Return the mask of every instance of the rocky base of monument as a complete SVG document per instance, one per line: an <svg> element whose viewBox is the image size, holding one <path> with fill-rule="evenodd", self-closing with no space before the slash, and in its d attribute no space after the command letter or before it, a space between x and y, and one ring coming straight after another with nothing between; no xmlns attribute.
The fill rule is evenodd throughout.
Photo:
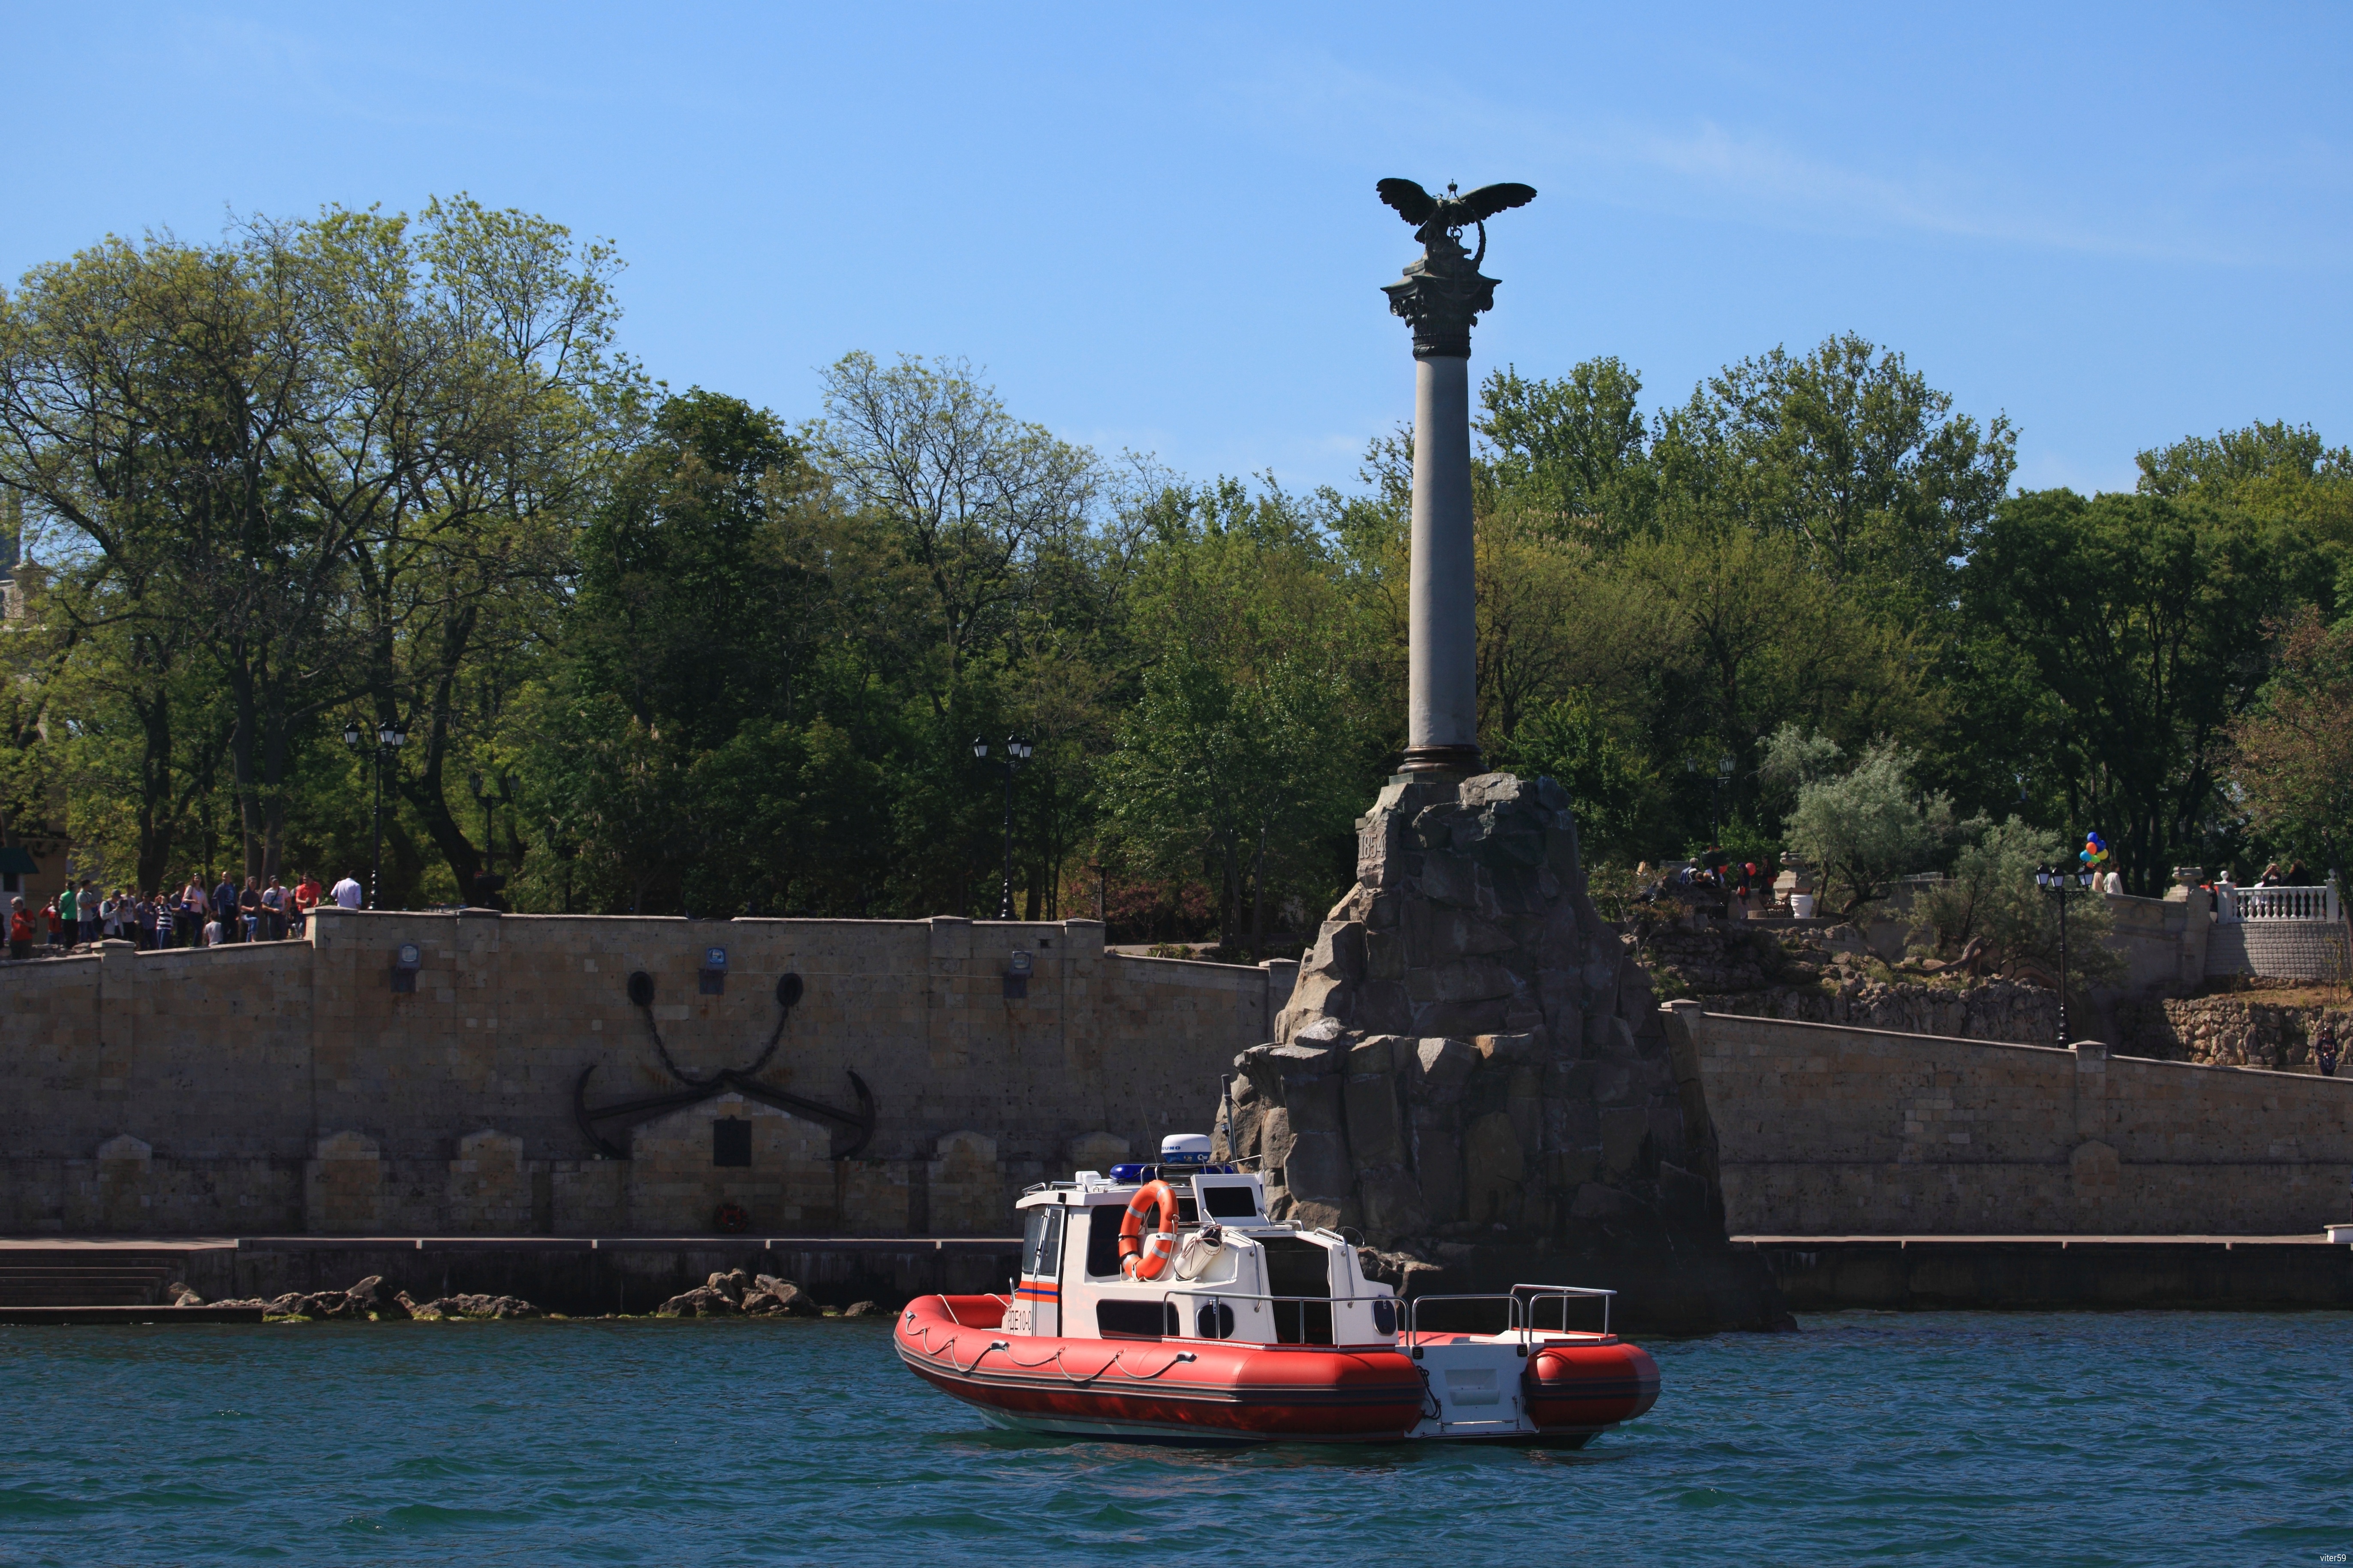
<svg viewBox="0 0 2353 1568"><path fill-rule="evenodd" d="M1249 1162L1264 1175L1274 1215L1360 1231L1399 1285L1414 1291L1549 1281L1610 1286L1642 1300L1641 1321L1684 1330L1774 1326L1785 1317L1762 1266L1725 1247L1712 1135L1694 1063L1677 1064L1646 975L1588 899L1567 796L1553 781L1490 773L1456 784L1396 781L1359 824L1358 881L1324 923L1271 1041L1240 1056L1216 1120L1216 1157Z"/></svg>
<svg viewBox="0 0 2353 1568"><path fill-rule="evenodd" d="M2326 1027L2343 1048L2353 1047L2353 1007L2336 995L2324 997L2321 987L2280 987L2281 1001L2263 1001L2261 993L2116 1004L2116 1052L2176 1061L2311 1074L2318 1072L2315 1047ZM2337 1073L2353 1078L2353 1065L2338 1062Z"/></svg>

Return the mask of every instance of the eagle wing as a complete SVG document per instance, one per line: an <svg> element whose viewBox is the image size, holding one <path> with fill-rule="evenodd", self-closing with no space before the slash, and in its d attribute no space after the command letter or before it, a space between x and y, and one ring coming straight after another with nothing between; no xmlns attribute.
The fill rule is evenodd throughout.
<svg viewBox="0 0 2353 1568"><path fill-rule="evenodd" d="M1419 184L1409 180L1392 177L1377 181L1377 190L1382 201L1398 212L1408 223L1418 226L1428 220L1437 207L1437 201Z"/></svg>
<svg viewBox="0 0 2353 1568"><path fill-rule="evenodd" d="M1467 210L1472 219L1481 220L1502 211L1524 205L1534 199L1537 193L1529 185L1514 183L1501 183L1480 187L1459 198L1459 205ZM1388 182L1384 182L1385 195Z"/></svg>

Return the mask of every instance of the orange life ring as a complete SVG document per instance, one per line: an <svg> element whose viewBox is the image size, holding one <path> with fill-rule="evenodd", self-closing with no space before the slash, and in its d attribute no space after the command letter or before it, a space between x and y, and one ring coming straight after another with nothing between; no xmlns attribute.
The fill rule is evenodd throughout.
<svg viewBox="0 0 2353 1568"><path fill-rule="evenodd" d="M1167 1182L1156 1179L1140 1188L1129 1201L1121 1224L1119 1247L1122 1273L1132 1279L1147 1280L1157 1279L1167 1269L1175 1250L1177 1211L1176 1193ZM1143 1229L1146 1208L1155 1209L1154 1230L1147 1236Z"/></svg>

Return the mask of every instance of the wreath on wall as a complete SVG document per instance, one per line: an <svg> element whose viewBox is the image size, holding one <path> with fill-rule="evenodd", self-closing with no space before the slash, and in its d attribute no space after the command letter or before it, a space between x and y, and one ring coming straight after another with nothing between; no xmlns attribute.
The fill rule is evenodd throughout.
<svg viewBox="0 0 2353 1568"><path fill-rule="evenodd" d="M716 1229L722 1234L737 1235L746 1232L750 1226L750 1215L742 1205L732 1201L721 1203L714 1214L713 1222Z"/></svg>

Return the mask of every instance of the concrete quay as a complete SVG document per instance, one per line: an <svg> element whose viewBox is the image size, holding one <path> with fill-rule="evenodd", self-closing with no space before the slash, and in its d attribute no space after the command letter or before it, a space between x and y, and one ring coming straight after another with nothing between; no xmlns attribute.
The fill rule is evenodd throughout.
<svg viewBox="0 0 2353 1568"><path fill-rule="evenodd" d="M1806 1236L1747 1235L1732 1237L1733 1247L1760 1255L1792 1311L1879 1310L2302 1310L2353 1308L2353 1247L2321 1236L2050 1235Z"/></svg>
<svg viewBox="0 0 2353 1568"><path fill-rule="evenodd" d="M0 1310L40 1315L97 1307L115 1313L155 1304L167 1285L183 1281L209 1301L345 1289L371 1274L422 1300L463 1293L517 1296L546 1310L576 1316L649 1313L670 1297L703 1283L710 1274L737 1268L790 1279L828 1306L868 1299L894 1305L920 1293L1002 1290L1018 1264L1019 1237L597 1237L299 1236L150 1237L0 1237Z"/></svg>

